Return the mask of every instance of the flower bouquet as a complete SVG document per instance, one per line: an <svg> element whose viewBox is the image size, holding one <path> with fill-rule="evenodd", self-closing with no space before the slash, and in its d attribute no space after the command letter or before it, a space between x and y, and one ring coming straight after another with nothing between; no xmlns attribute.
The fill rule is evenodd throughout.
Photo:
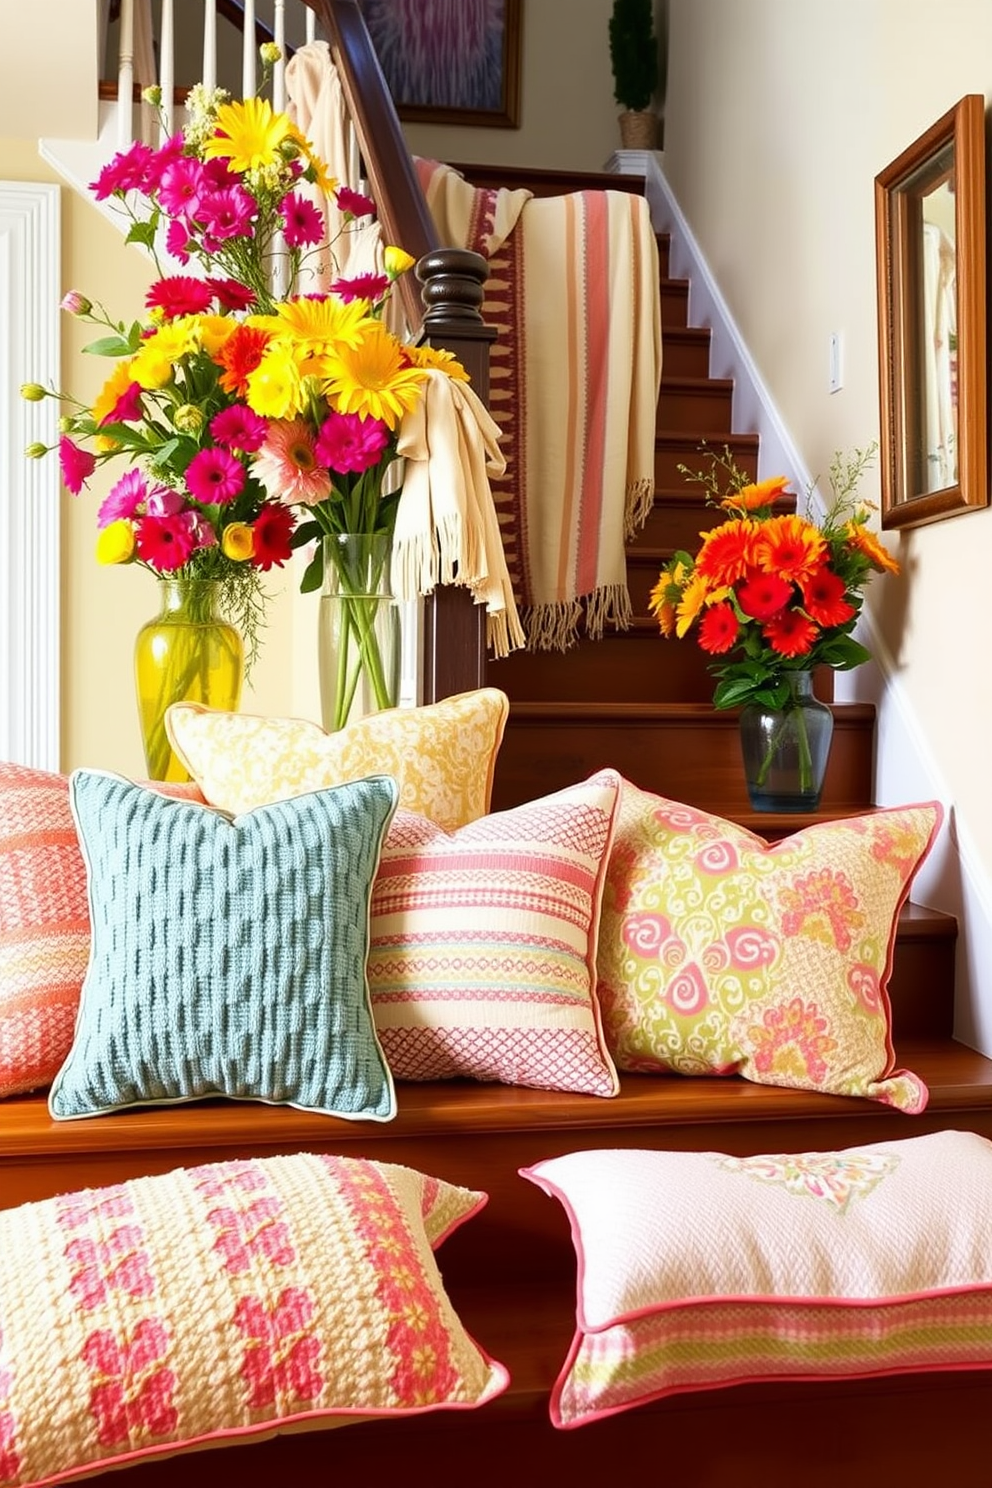
<svg viewBox="0 0 992 1488"><path fill-rule="evenodd" d="M26 383L21 394L32 401L52 395L63 405L58 448L64 485L80 495L98 466L121 459L128 467L98 508L97 558L107 564L138 563L160 578L218 583L221 611L244 637L250 666L265 608L262 576L312 539L347 530L371 538L392 533L398 490L383 495L383 479L395 456L397 422L419 397L428 367L466 376L448 353L404 345L382 323L392 281L413 263L398 247L385 250L385 273L335 279L332 244L327 243L320 197L334 194L347 230L376 209L370 199L337 184L294 123L259 97L233 103L225 92L191 89L186 127L156 149L139 141L114 157L91 186L97 200L111 199L130 219L128 241L142 244L153 257L158 275L147 292L144 317L120 321L76 290L63 299L64 310L101 328L86 352L111 358L115 366L91 406L54 389ZM148 770L156 778L170 765L162 718L169 702L188 695L197 658L191 654L162 678L152 737L145 738ZM319 547L302 588L319 588L324 555ZM302 276L309 269L329 288L304 294ZM371 638L362 663L375 670ZM26 453L43 458L49 448L38 443ZM175 260L179 273L162 269L165 259Z"/></svg>
<svg viewBox="0 0 992 1488"><path fill-rule="evenodd" d="M828 473L834 500L819 523L813 518L811 489L804 515L775 509L788 492L784 476L752 484L736 465L729 450L712 457L708 472L679 467L684 476L706 488L708 502L726 512L726 520L703 535L698 553L676 552L653 588L649 604L665 637L695 635L717 680L712 703L718 708L757 706L778 717L764 735L764 751L754 773L752 800L763 791L786 730L793 734L798 757L799 793L807 803L816 796L806 710L796 705L797 688L806 688L811 670L820 665L846 671L869 659L869 652L852 634L863 604L865 586L873 572L899 573L898 565L868 525L870 507L856 496L861 479L876 454L875 444L847 456L835 454Z"/></svg>

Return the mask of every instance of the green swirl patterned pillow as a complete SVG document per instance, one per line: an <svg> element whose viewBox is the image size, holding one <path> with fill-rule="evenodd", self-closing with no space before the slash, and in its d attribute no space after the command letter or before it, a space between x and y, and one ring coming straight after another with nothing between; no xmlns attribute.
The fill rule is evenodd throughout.
<svg viewBox="0 0 992 1488"><path fill-rule="evenodd" d="M54 1118L75 1118L140 1105L169 1104L216 1096L280 1104L355 1119L389 1120L395 1115L395 1090L372 1021L366 975L370 894L385 831L396 807L397 786L389 776L374 776L258 809L233 819L193 802L171 800L109 773L77 769L70 778L71 802L86 866L92 941L72 1046L51 1088L48 1105Z"/></svg>

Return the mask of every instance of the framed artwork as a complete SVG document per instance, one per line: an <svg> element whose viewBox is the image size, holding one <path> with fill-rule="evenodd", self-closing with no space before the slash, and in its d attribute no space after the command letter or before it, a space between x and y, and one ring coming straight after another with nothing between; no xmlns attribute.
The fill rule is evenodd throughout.
<svg viewBox="0 0 992 1488"><path fill-rule="evenodd" d="M519 128L519 96L522 0L360 0L362 14L401 121Z"/></svg>

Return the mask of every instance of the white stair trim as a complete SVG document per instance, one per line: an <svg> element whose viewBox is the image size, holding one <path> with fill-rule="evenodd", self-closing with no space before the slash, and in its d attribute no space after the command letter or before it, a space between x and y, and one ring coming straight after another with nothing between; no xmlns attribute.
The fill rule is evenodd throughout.
<svg viewBox="0 0 992 1488"><path fill-rule="evenodd" d="M36 404L20 398L21 383L32 382L55 388L59 387L60 188L50 184L0 180L0 320L5 328L0 355L0 445L5 499L0 505L0 759L57 771L60 758L60 484L58 462L50 455L42 460L26 460L23 450L34 441L51 446L57 436L58 405L52 398Z"/></svg>

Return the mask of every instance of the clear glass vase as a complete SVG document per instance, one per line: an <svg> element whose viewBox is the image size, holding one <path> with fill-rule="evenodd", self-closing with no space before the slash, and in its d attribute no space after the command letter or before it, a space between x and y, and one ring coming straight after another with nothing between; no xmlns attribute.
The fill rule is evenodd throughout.
<svg viewBox="0 0 992 1488"><path fill-rule="evenodd" d="M152 780L185 781L190 777L171 750L164 724L165 709L175 701L193 701L231 712L239 707L244 674L244 646L240 632L219 613L221 586L216 580L165 578L159 582L160 612L139 629L134 648L135 683L147 774Z"/></svg>
<svg viewBox="0 0 992 1488"><path fill-rule="evenodd" d="M318 656L322 720L327 731L337 731L350 721L398 704L401 660L400 613L389 586L391 541L388 535L346 534L324 537L323 585L319 603Z"/></svg>
<svg viewBox="0 0 992 1488"><path fill-rule="evenodd" d="M811 671L797 671L787 674L791 694L782 708L775 710L753 702L742 707L739 724L741 745L748 794L754 810L773 812L801 812L815 810L819 805L833 732L833 715L829 706L813 695Z"/></svg>

